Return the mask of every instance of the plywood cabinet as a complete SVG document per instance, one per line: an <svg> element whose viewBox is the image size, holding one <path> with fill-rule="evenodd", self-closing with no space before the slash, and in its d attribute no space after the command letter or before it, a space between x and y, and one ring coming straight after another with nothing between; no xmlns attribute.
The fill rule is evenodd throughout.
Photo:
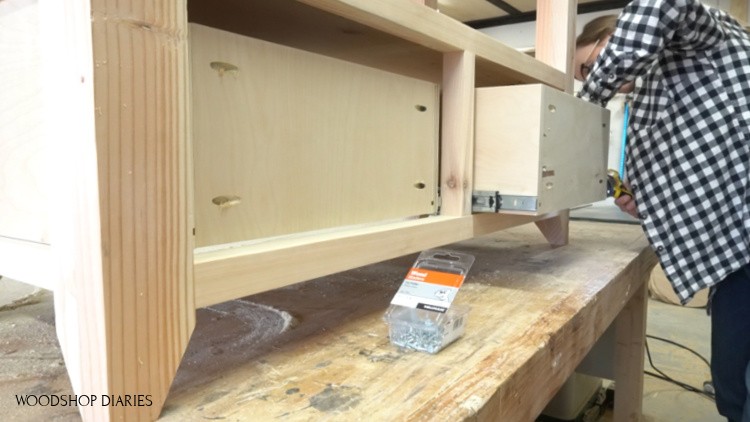
<svg viewBox="0 0 750 422"><path fill-rule="evenodd" d="M609 133L609 111L544 85L536 84L476 89L475 188L477 203L474 209L481 211L486 199L494 196L496 209L500 212L532 214L536 215L599 201L605 198L607 172L606 163Z"/></svg>

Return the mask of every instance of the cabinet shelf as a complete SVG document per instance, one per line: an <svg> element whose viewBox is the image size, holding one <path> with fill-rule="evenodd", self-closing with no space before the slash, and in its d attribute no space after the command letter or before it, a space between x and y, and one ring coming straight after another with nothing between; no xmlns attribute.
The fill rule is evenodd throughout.
<svg viewBox="0 0 750 422"><path fill-rule="evenodd" d="M476 55L476 86L484 86L541 83L564 90L566 78L565 74L474 29L450 17L411 1L361 0L338 1L334 0L223 0L219 2L210 0L193 0L188 3L188 20L192 22L380 69L437 83L442 80L443 52L470 51Z"/></svg>

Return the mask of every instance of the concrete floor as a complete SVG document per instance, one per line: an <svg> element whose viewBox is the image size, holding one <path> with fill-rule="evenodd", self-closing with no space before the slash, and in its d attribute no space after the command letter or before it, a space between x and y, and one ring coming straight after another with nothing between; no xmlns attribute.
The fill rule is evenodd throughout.
<svg viewBox="0 0 750 422"><path fill-rule="evenodd" d="M0 367L0 421L80 421L76 408L67 407L30 407L16 405L15 394L73 394L54 331L54 313L51 293L5 278L0 280ZM681 388L649 376L645 376L643 409L645 422L698 421L704 422L725 421L717 413L713 402ZM648 312L648 334L667 338L685 345L709 359L709 319L704 309L690 309L650 300ZM655 365L672 377L695 386L700 386L710 377L708 368L700 359L674 346L650 339L649 344ZM611 420L611 415L606 414L599 419L604 422ZM653 371L646 360L646 369Z"/></svg>

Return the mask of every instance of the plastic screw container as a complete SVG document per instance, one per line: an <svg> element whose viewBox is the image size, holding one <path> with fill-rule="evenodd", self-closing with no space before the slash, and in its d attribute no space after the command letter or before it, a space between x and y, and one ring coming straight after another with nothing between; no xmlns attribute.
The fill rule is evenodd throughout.
<svg viewBox="0 0 750 422"><path fill-rule="evenodd" d="M384 318L389 326L389 336L391 344L400 347L417 350L433 354L438 352L464 334L466 321L470 307L466 305L455 305L444 313L440 313L395 305L390 307Z"/></svg>

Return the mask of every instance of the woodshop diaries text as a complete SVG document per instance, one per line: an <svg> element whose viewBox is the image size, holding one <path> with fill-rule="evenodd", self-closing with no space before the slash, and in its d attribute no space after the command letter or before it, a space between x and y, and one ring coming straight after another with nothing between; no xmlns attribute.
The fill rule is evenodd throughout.
<svg viewBox="0 0 750 422"><path fill-rule="evenodd" d="M152 405L151 395L131 394L123 395L65 395L45 394L43 395L15 395L17 405L22 406L105 406L103 407L112 406L147 407Z"/></svg>

